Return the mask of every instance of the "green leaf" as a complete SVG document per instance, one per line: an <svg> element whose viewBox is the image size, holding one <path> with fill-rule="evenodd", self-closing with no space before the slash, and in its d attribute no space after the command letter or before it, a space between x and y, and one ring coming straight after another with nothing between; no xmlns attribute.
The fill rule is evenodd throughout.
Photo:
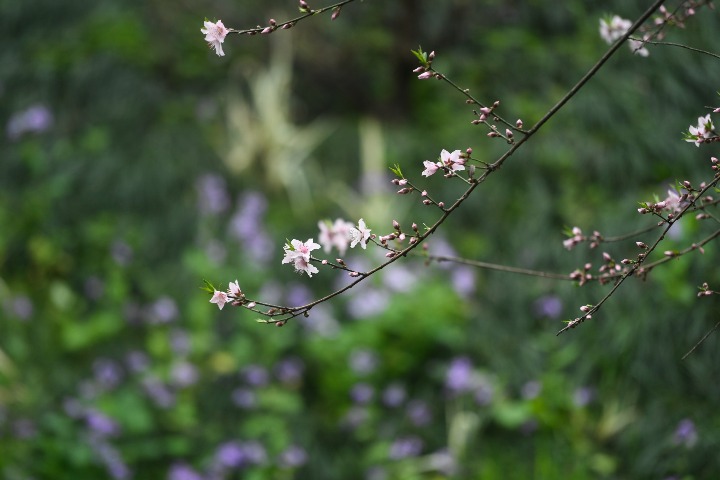
<svg viewBox="0 0 720 480"><path fill-rule="evenodd" d="M401 170L401 169L400 165L396 163L394 166L388 168L397 176L401 178L404 178L404 176Z"/></svg>
<svg viewBox="0 0 720 480"><path fill-rule="evenodd" d="M419 45L418 50L410 50L413 54L420 62L423 66L427 66L428 64L427 57L427 53L422 50L421 45L420 47Z"/></svg>

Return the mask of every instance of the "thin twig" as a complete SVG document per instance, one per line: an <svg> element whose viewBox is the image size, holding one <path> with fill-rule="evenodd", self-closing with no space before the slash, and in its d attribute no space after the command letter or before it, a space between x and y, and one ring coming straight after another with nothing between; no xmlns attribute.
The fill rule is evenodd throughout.
<svg viewBox="0 0 720 480"><path fill-rule="evenodd" d="M720 327L720 320L719 322L715 324L715 326L702 337L682 358L681 360L685 360L688 356L694 352L696 348L698 348L714 331Z"/></svg>

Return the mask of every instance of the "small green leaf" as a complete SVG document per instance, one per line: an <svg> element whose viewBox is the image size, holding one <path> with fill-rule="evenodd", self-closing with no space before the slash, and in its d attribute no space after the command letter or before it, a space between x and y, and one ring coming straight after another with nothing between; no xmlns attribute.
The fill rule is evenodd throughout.
<svg viewBox="0 0 720 480"><path fill-rule="evenodd" d="M206 291L210 293L214 293L217 290L209 280L203 279L203 286L199 287L202 290Z"/></svg>
<svg viewBox="0 0 720 480"><path fill-rule="evenodd" d="M404 178L404 176L401 170L401 169L400 165L396 163L394 166L388 168L397 176L401 178Z"/></svg>
<svg viewBox="0 0 720 480"><path fill-rule="evenodd" d="M419 45L418 50L410 50L413 54L420 62L423 66L427 66L428 64L427 57L427 53L422 50L421 45L420 47Z"/></svg>

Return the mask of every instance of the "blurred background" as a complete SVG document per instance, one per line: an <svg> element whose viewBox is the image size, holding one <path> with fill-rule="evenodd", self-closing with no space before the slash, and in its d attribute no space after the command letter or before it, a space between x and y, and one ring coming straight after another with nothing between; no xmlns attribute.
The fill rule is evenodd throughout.
<svg viewBox="0 0 720 480"><path fill-rule="evenodd" d="M248 297L297 306L327 293L347 279L326 269L311 280L280 264L284 239L317 237L319 219L365 220L375 233L389 233L394 218L407 228L436 218L414 198L395 195L388 167L398 162L409 177L449 203L462 188L439 177L421 178L422 160L434 160L441 150L474 148L474 156L492 162L506 145L488 140L461 97L438 81L417 81L411 47L437 51L435 67L488 103L500 99L503 116L533 125L606 50L597 22L607 12L634 19L649 2L410 0L353 3L332 23L326 15L268 36L227 37L222 59L208 49L199 30L205 17L238 29L297 16L294 0L146 1L4 0L0 2L0 329L0 476L4 479L293 479L709 479L720 473L719 341L716 333L685 361L679 359L718 321L716 297L696 298L698 284L718 285L716 248L669 263L642 281L628 281L593 320L557 338L554 333L586 303L596 303L609 287L575 285L408 259L282 329L259 325L248 311L229 308L219 311L200 288L205 277L220 286L236 279ZM638 254L634 240L655 241L656 233L592 250L583 245L568 253L562 246L566 226L616 236L654 223L636 212L638 202L662 198L674 180L704 181L711 177L708 159L718 148L684 143L680 134L717 103L718 60L674 47L651 47L649 58L634 57L624 47L567 107L495 175L428 243L431 252L566 274L588 261L599 267L603 250L618 260ZM719 20L714 10L703 10L683 29L671 29L668 40L713 49ZM674 227L664 249L683 248L713 229L691 218ZM377 265L383 258L369 249L345 258L359 269Z"/></svg>

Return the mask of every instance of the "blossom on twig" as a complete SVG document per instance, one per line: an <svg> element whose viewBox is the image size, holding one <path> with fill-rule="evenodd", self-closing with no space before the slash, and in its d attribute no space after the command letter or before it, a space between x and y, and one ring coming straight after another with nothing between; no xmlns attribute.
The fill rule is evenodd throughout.
<svg viewBox="0 0 720 480"><path fill-rule="evenodd" d="M205 41L208 42L209 47L214 48L215 52L218 56L224 56L224 53L222 49L222 44L226 36L231 31L223 25L222 20L219 20L215 23L205 20L204 25L205 28L201 29L201 33L205 34Z"/></svg>

